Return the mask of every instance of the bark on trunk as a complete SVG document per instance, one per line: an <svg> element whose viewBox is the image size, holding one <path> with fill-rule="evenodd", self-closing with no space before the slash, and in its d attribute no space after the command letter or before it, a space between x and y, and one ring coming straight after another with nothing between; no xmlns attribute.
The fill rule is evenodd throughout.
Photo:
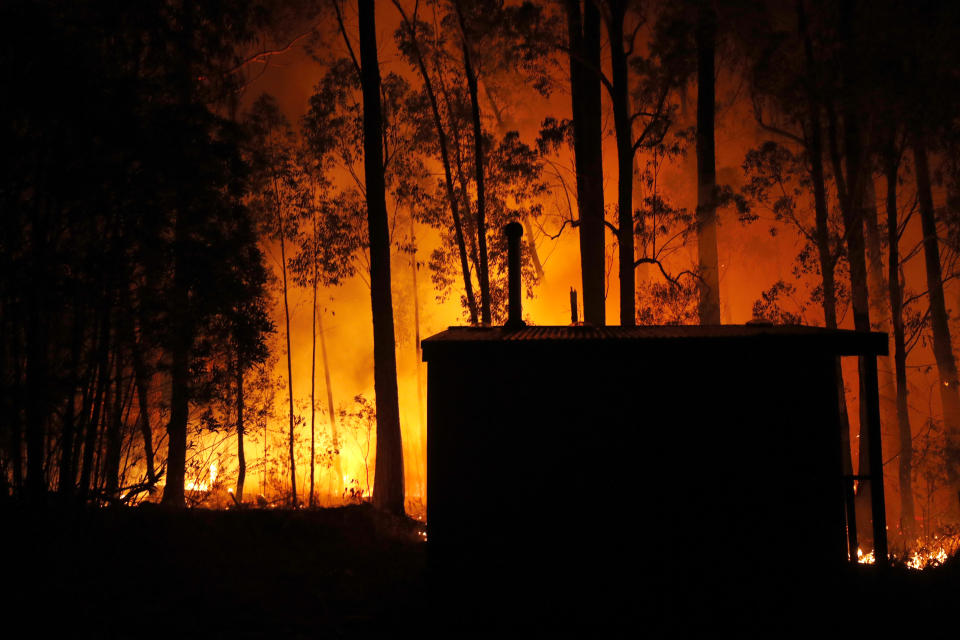
<svg viewBox="0 0 960 640"><path fill-rule="evenodd" d="M714 129L715 111L715 93L714 66L716 31L716 17L709 3L704 2L698 12L696 32L698 93L697 102L697 132L696 137L698 188L697 214L698 252L700 275L699 317L702 325L720 324L719 267L717 241L715 143Z"/></svg>
<svg viewBox="0 0 960 640"><path fill-rule="evenodd" d="M933 204L926 142L921 134L917 134L913 144L917 189L923 236L923 240L934 355L938 369L940 381L939 387L944 419L946 439L946 458L949 484L953 493L950 500L949 513L952 519L960 516L960 467L960 397L956 363L954 358L944 297L936 220Z"/></svg>
<svg viewBox="0 0 960 640"><path fill-rule="evenodd" d="M605 246L602 147L602 126L601 83L598 71L601 67L600 46L601 22L597 4L588 0L581 15L581 0L567 0L567 13L574 144L582 283L584 322L599 326L605 325Z"/></svg>
<svg viewBox="0 0 960 640"><path fill-rule="evenodd" d="M373 0L358 0L363 105L364 161L369 233L371 298L374 336L374 376L377 418L377 447L374 492L374 504L379 508L398 514L404 513L404 474L397 384L395 342L390 270L390 239L385 197L385 186L381 139L380 77L376 45L375 9Z"/></svg>

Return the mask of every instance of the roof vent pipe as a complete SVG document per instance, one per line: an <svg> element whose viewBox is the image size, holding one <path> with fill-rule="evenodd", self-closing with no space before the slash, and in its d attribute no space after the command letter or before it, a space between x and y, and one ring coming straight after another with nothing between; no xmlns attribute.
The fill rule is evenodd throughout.
<svg viewBox="0 0 960 640"><path fill-rule="evenodd" d="M522 294L520 252L521 248L521 238L523 234L523 226L518 222L514 221L506 225L504 229L508 243L508 287L509 291L508 304L508 318L504 326L511 329L520 328L527 326L522 319Z"/></svg>

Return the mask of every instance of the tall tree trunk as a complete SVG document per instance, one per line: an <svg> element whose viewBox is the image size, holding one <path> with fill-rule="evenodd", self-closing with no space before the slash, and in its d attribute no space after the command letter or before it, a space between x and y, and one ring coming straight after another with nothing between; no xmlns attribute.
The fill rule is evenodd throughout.
<svg viewBox="0 0 960 640"><path fill-rule="evenodd" d="M469 269L463 228L453 182L449 156L447 136L442 121L435 92L420 49L414 26L408 18L399 0L392 0L399 11L406 27L411 41L414 58L421 76L430 103L432 116L437 134L447 193L458 251L471 324L478 324L478 309L475 298Z"/></svg>
<svg viewBox="0 0 960 640"><path fill-rule="evenodd" d="M410 223L411 253L411 268L414 317L415 357L415 362L417 383L418 417L422 420L425 414L423 404L424 392L423 385L420 325L420 314L418 282L417 248L415 230L415 221L411 213Z"/></svg>
<svg viewBox="0 0 960 640"><path fill-rule="evenodd" d="M696 34L698 95L697 100L697 128L696 139L698 190L697 213L698 248L700 278L699 318L702 325L721 324L720 307L719 268L717 238L715 148L715 93L714 64L716 41L716 17L710 2L705 1L700 4L697 17Z"/></svg>
<svg viewBox="0 0 960 640"><path fill-rule="evenodd" d="M91 403L89 416L84 411L84 419L88 421L84 435L84 443L79 486L81 502L86 499L93 476L94 455L106 387L109 377L109 355L110 321L109 306L104 297L102 301L100 335L98 345L96 371L96 384Z"/></svg>
<svg viewBox="0 0 960 640"><path fill-rule="evenodd" d="M397 515L404 513L404 476L397 380L394 326L390 269L390 239L385 197L385 185L381 138L380 76L376 45L375 9L373 0L358 0L361 68L363 102L364 160L370 254L370 274L374 343L374 377L377 418L377 445L374 492L374 505Z"/></svg>
<svg viewBox="0 0 960 640"><path fill-rule="evenodd" d="M456 171L456 178L459 185L463 200L463 213L462 219L464 230L464 234L468 243L468 254L476 273L480 273L481 269L475 229L472 218L467 176L465 171L458 126L451 126L450 139ZM456 113L438 64L434 63L437 68L437 79L448 114Z"/></svg>
<svg viewBox="0 0 960 640"><path fill-rule="evenodd" d="M486 199L484 176L483 136L478 96L478 81L472 61L463 16L459 5L456 1L454 5L457 11L460 26L463 61L470 99L474 144L475 180L477 192L477 204L476 227L479 256L479 270L478 275L481 298L481 322L485 325L491 325L491 305L489 285L488 258L486 235L485 203Z"/></svg>
<svg viewBox="0 0 960 640"><path fill-rule="evenodd" d="M816 236L819 262L822 277L824 322L827 329L837 329L835 264L836 260L832 249L823 160L823 135L819 101L813 92L814 78L814 63L812 46L803 9L802 0L798 0L797 5L801 33L804 40L808 78L808 84L811 88L808 96L810 113L810 136L808 142L810 174L814 195ZM842 369L839 357L836 364L838 411L840 422L841 459L844 475L853 475L853 470L850 443L850 431Z"/></svg>
<svg viewBox="0 0 960 640"><path fill-rule="evenodd" d="M175 225L173 289L171 293L171 307L172 331L170 350L171 359L170 380L171 384L170 401L170 417L167 425L168 445L166 480L161 503L174 507L181 507L185 505L184 489L190 390L189 369L193 338L189 306L190 295L185 250L187 234L186 209L178 211Z"/></svg>
<svg viewBox="0 0 960 640"><path fill-rule="evenodd" d="M157 477L155 467L152 431L149 414L148 390L150 382L142 352L142 344L135 334L135 331L131 331L131 352L139 409L139 423L144 449L147 479L151 487L157 482Z"/></svg>
<svg viewBox="0 0 960 640"><path fill-rule="evenodd" d="M276 176L274 176L273 181L277 220L281 253L281 265L286 335L286 349L288 376L289 413L289 451L290 473L290 503L292 508L297 508L295 449L295 429L292 372L292 358L289 305L288 298L287 268L285 256L285 233L284 220Z"/></svg>
<svg viewBox="0 0 960 640"><path fill-rule="evenodd" d="M633 160L634 156L632 130L629 112L629 94L627 56L624 46L624 23L626 8L625 2L618 0L610 3L610 18L608 26L611 54L611 99L613 107L618 166L618 237L620 297L620 325L625 326L634 326L636 322L634 234L633 221Z"/></svg>
<svg viewBox="0 0 960 640"><path fill-rule="evenodd" d="M864 177L863 194L864 225L868 268L869 298L871 313L871 322L873 329L887 333L890 353L894 352L893 337L891 331L891 308L889 304L889 288L884 274L883 257L875 187L872 174ZM878 372L881 414L884 424L893 424L896 420L896 388L893 367L893 359L889 356L879 356L878 361Z"/></svg>
<svg viewBox="0 0 960 640"><path fill-rule="evenodd" d="M566 0L567 14L575 163L579 220L580 255L582 281L584 322L598 326L605 325L605 245L602 146L602 127L601 84L599 73L601 62L601 23L599 9L593 1L586 0L582 16L580 0Z"/></svg>
<svg viewBox="0 0 960 640"><path fill-rule="evenodd" d="M106 494L109 498L117 498L119 491L119 477L122 447L122 428L123 388L122 384L123 372L122 344L118 337L116 341L116 351L114 363L114 389L113 408L108 420L106 435L106 451L104 471L104 483Z"/></svg>
<svg viewBox="0 0 960 640"><path fill-rule="evenodd" d="M18 498L23 498L24 484L22 444L22 395L24 368L22 346L24 342L20 330L23 326L23 318L20 313L16 313L16 319L11 321L11 335L8 344L11 352L13 381L11 403L11 425L9 446L11 451L12 483L15 494Z"/></svg>
<svg viewBox="0 0 960 640"><path fill-rule="evenodd" d="M916 522L912 480L912 462L913 454L912 435L909 416L906 362L905 335L903 317L903 300L900 281L899 230L897 203L897 186L898 162L892 149L888 152L885 164L887 225L889 250L888 275L891 320L892 320L896 385L896 409L900 450L898 469L902 532L908 541L912 541L916 534Z"/></svg>
<svg viewBox="0 0 960 640"><path fill-rule="evenodd" d="M411 227L411 266L414 318L415 355L415 371L417 386L417 424L420 430L416 439L418 444L422 442L421 436L422 430L426 423L426 413L424 380L422 358L420 324L420 312L418 282L417 248L415 230L415 221L411 213L410 223ZM423 459L420 446L414 449L414 463L417 469L425 469L425 463ZM423 474L418 474L421 495L423 495Z"/></svg>
<svg viewBox="0 0 960 640"><path fill-rule="evenodd" d="M40 285L27 293L28 323L26 327L26 389L27 393L25 434L27 457L26 492L27 498L33 502L41 502L46 491L46 482L44 476L44 452L45 434L48 417L47 339L46 324L47 318L42 308L43 304L42 299L48 292ZM35 236L39 235L34 231L34 243L39 242ZM38 265L44 264L38 261Z"/></svg>
<svg viewBox="0 0 960 640"><path fill-rule="evenodd" d="M74 315L71 334L70 363L69 381L63 420L60 457L58 493L66 497L72 495L74 490L75 474L75 468L73 464L74 439L76 430L76 395L80 382L79 369L84 330L79 298L73 299Z"/></svg>
<svg viewBox="0 0 960 640"><path fill-rule="evenodd" d="M923 235L923 241L934 354L940 378L939 388L943 412L946 438L946 459L949 485L953 492L949 505L949 516L954 519L960 516L960 390L958 384L957 368L952 349L952 343L948 325L949 319L945 305L937 228L932 197L926 142L922 133L915 136L913 146L917 190Z"/></svg>
<svg viewBox="0 0 960 640"><path fill-rule="evenodd" d="M236 426L237 434L237 443L238 473L235 494L236 504L243 505L244 487L246 472L246 461L244 447L244 435L245 431L244 414L244 370L242 362L238 354L236 372L236 408L237 422Z"/></svg>
<svg viewBox="0 0 960 640"><path fill-rule="evenodd" d="M308 504L311 509L315 506L315 421L316 407L315 396L316 350L316 327L317 305L318 268L316 251L317 233L316 218L314 214L313 242L314 244L312 294L311 317L311 347L310 408L311 415L310 422L310 459L309 492Z"/></svg>
<svg viewBox="0 0 960 640"><path fill-rule="evenodd" d="M839 54L843 88L841 99L844 143L842 160L837 139L837 117L832 105L828 108L831 155L845 232L850 278L854 326L857 331L871 331L869 299L869 291L864 229L863 199L864 189L870 178L860 131L860 113L855 100L855 73L852 3L844 0L840 6L839 33L841 44ZM858 474L865 477L871 475L869 431L867 427L869 409L868 394L864 385L868 377L867 367L872 367L876 364L862 357L858 359L860 411ZM870 522L873 487L869 482L859 482L857 494L857 516L860 523ZM860 531L868 532L868 527L859 527Z"/></svg>
<svg viewBox="0 0 960 640"><path fill-rule="evenodd" d="M329 422L333 452L333 463L336 480L334 487L337 497L341 497L343 490L343 477L341 459L339 451L339 439L329 363L322 317L322 311L317 314L317 319L320 336L321 354L323 362Z"/></svg>
<svg viewBox="0 0 960 640"><path fill-rule="evenodd" d="M863 190L863 198L864 224L868 270L868 278L870 297L871 320L874 329L886 332L890 331L891 314L887 299L888 289L884 273L882 249L875 189L872 178L866 175Z"/></svg>

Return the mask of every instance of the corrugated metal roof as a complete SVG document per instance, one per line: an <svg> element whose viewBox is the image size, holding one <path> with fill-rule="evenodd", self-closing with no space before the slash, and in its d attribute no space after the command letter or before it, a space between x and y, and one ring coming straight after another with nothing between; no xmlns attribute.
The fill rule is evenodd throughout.
<svg viewBox="0 0 960 640"><path fill-rule="evenodd" d="M425 352L444 345L482 343L534 343L601 342L718 341L771 341L784 344L801 344L842 355L875 354L884 356L887 352L887 334L878 332L860 332L848 330L831 330L819 327L750 324L746 325L716 325L712 326L670 325L628 327L616 326L531 326L515 329L501 327L452 327L422 341Z"/></svg>

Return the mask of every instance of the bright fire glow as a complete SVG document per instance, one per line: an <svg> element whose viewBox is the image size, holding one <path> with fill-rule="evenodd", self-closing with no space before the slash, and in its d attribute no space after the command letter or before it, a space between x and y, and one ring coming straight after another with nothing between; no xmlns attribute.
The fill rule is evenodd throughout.
<svg viewBox="0 0 960 640"><path fill-rule="evenodd" d="M208 492L216 480L218 469L216 461L209 466L209 477L208 481L202 480L196 481L192 480L186 483L185 488L187 491Z"/></svg>
<svg viewBox="0 0 960 640"><path fill-rule="evenodd" d="M909 553L904 563L907 568L921 570L940 566L960 549L960 534L945 537L934 536L932 541L925 542L918 538L914 550Z"/></svg>

